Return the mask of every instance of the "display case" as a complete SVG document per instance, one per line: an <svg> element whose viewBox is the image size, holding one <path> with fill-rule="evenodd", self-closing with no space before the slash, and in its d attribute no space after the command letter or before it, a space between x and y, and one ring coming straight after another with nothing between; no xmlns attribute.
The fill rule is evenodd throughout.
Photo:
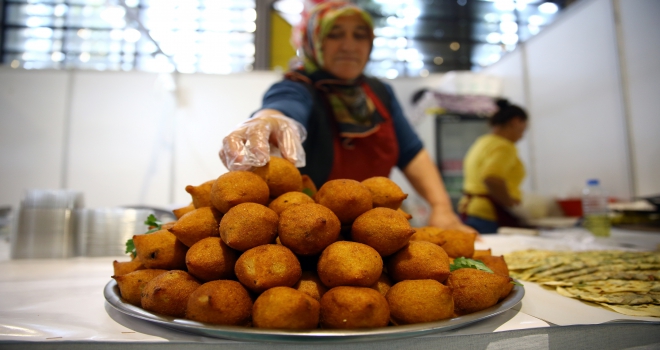
<svg viewBox="0 0 660 350"><path fill-rule="evenodd" d="M463 181L463 160L466 155L469 148L479 136L483 135L489 132L488 118L472 114L466 114L450 113L445 113L436 115L435 129L436 149L436 162L440 171L446 188L451 200L454 210L457 210L457 205L462 195Z"/></svg>

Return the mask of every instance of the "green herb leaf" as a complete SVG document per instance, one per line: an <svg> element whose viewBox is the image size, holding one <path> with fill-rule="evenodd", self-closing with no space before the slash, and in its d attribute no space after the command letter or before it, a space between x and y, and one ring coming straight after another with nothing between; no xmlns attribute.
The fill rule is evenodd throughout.
<svg viewBox="0 0 660 350"><path fill-rule="evenodd" d="M146 234L152 233L161 230L162 226L162 222L158 220L154 214L150 214L143 223L149 227L154 227L151 229L144 233ZM127 240L126 245L126 249L125 254L129 254L134 258L137 254L133 239L132 238Z"/></svg>
<svg viewBox="0 0 660 350"><path fill-rule="evenodd" d="M509 283L519 286L524 286L524 285L514 280L513 280Z"/></svg>
<svg viewBox="0 0 660 350"><path fill-rule="evenodd" d="M453 260L455 261L450 266L450 271L452 272L458 269L465 268L471 268L491 273L494 272L489 268L482 262L477 260L469 259L464 257L460 257Z"/></svg>
<svg viewBox="0 0 660 350"><path fill-rule="evenodd" d="M134 239L128 239L126 243L126 249L125 253L134 255L135 253L135 246L133 240Z"/></svg>
<svg viewBox="0 0 660 350"><path fill-rule="evenodd" d="M144 224L150 227L157 227L159 231L161 228L162 222L158 220L154 214L150 214L146 220L145 220Z"/></svg>
<svg viewBox="0 0 660 350"><path fill-rule="evenodd" d="M307 188L303 188L302 192L306 194L311 197L313 197L314 194L313 193L311 189Z"/></svg>

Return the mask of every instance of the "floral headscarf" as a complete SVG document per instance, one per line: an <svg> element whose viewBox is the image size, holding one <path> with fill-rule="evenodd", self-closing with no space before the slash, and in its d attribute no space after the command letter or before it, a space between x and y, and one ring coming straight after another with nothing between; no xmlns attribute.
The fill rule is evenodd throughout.
<svg viewBox="0 0 660 350"><path fill-rule="evenodd" d="M364 10L349 2L343 1L328 1L320 4L311 9L304 20L303 20L299 29L301 37L297 46L303 50L305 70L309 73L313 72L317 69L323 67L324 63L323 54L321 50L321 46L322 41L332 28L335 21L338 17L355 14L359 15L372 30L371 34L373 40L373 22L370 15Z"/></svg>
<svg viewBox="0 0 660 350"><path fill-rule="evenodd" d="M373 21L368 13L350 2L342 1L328 1L316 5L304 18L300 25L294 32L292 40L295 47L302 50L303 56L303 75L295 71L287 74L287 79L304 81L311 84L322 93L322 97L326 100L339 126L340 135L344 138L365 137L378 130L378 126L383 118L375 112L375 105L363 90L364 77L360 76L353 81L346 81L337 78L322 69L324 65L324 59L322 49L322 41L331 30L336 19L343 16L358 14L371 29L371 36L373 40Z"/></svg>

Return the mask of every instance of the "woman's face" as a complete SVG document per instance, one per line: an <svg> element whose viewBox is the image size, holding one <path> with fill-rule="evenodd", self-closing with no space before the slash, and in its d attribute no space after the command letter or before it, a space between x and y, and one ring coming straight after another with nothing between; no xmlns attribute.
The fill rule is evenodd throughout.
<svg viewBox="0 0 660 350"><path fill-rule="evenodd" d="M370 28L359 15L355 14L354 15L342 16L336 19L332 28L322 41L322 48L324 65L323 69L332 74L338 78L346 80L352 80L360 76L368 60L372 45L372 32Z"/></svg>
<svg viewBox="0 0 660 350"><path fill-rule="evenodd" d="M509 125L512 133L512 137L516 139L512 142L516 142L522 139L522 138L527 127L527 121L522 119L523 118L515 117L509 121Z"/></svg>

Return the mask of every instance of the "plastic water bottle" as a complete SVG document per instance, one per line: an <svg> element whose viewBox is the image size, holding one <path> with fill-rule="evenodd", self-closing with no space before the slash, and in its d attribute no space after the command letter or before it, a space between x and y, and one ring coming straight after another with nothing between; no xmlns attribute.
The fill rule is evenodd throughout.
<svg viewBox="0 0 660 350"><path fill-rule="evenodd" d="M593 235L603 237L609 237L611 224L608 214L608 207L607 198L597 179L589 179L583 191L582 199L583 219L584 219L583 224L586 229L592 232Z"/></svg>

